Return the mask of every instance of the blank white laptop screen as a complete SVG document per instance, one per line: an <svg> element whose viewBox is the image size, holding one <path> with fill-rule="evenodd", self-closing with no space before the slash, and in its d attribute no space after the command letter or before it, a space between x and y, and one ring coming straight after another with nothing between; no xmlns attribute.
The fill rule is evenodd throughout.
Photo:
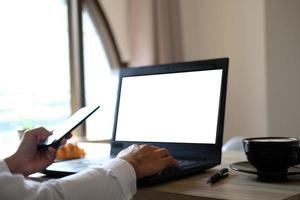
<svg viewBox="0 0 300 200"><path fill-rule="evenodd" d="M176 73L125 77L122 78L121 94L119 104L119 109L116 133L116 141L162 142L181 143L195 143L214 144L216 140L219 107L222 73L222 69Z"/></svg>

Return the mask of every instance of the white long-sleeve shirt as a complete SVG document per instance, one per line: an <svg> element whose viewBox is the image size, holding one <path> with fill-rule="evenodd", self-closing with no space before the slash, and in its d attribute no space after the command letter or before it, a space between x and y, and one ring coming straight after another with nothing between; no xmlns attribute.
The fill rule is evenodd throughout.
<svg viewBox="0 0 300 200"><path fill-rule="evenodd" d="M102 200L106 199L108 200L131 199L136 192L136 175L132 166L124 160L118 159L114 159L109 161L100 167L89 169L76 174L59 179L53 179L43 182L37 182L26 179L23 175L10 173L9 169L4 160L0 160L0 200L16 200L20 199L29 200L37 199L46 200L88 200L97 199Z"/></svg>

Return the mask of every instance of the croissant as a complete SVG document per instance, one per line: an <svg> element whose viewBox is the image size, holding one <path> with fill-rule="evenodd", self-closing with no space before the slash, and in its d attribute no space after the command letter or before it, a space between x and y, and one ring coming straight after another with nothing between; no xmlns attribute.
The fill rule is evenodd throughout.
<svg viewBox="0 0 300 200"><path fill-rule="evenodd" d="M84 150L77 146L79 145L76 144L68 143L68 144L58 149L57 153L56 154L56 160L61 160L74 159L81 158L85 157L86 154Z"/></svg>

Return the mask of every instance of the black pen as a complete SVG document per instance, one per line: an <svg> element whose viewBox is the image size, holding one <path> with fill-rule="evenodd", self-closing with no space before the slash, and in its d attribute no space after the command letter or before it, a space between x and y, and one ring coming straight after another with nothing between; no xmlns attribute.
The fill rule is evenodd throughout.
<svg viewBox="0 0 300 200"><path fill-rule="evenodd" d="M227 177L228 175L228 168L224 168L220 170L220 171L213 175L208 178L207 183L214 183L218 181L223 178Z"/></svg>

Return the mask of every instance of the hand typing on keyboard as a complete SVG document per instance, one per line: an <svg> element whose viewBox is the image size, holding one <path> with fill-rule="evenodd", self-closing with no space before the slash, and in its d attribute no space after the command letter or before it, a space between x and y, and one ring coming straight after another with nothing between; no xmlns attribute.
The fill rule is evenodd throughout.
<svg viewBox="0 0 300 200"><path fill-rule="evenodd" d="M130 163L133 167L136 173L137 179L138 179L155 174L156 174L168 167L178 167L179 165L177 160L172 156L170 154L168 150L164 148L160 148L155 146L149 145L133 145L119 153L118 158L125 160Z"/></svg>

